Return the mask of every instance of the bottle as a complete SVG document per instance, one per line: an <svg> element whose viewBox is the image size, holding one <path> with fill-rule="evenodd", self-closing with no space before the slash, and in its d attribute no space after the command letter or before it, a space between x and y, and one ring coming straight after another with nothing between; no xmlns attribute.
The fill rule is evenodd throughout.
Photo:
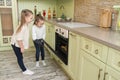
<svg viewBox="0 0 120 80"><path fill-rule="evenodd" d="M41 12L39 12L39 16L41 16Z"/></svg>
<svg viewBox="0 0 120 80"><path fill-rule="evenodd" d="M34 18L36 16L37 12L36 6L34 6Z"/></svg>
<svg viewBox="0 0 120 80"><path fill-rule="evenodd" d="M45 19L46 13L46 9L45 11L44 9L42 14Z"/></svg>
<svg viewBox="0 0 120 80"><path fill-rule="evenodd" d="M53 19L57 18L56 17L55 7L53 10Z"/></svg>
<svg viewBox="0 0 120 80"><path fill-rule="evenodd" d="M48 19L51 19L51 11L49 7L48 12Z"/></svg>

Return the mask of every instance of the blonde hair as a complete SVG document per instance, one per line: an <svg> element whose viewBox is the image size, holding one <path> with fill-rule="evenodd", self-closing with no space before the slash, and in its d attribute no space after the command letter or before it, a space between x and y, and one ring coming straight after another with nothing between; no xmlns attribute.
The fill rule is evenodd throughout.
<svg viewBox="0 0 120 80"><path fill-rule="evenodd" d="M17 29L16 33L19 33L20 32L22 27L26 22L25 17L29 16L34 13L32 11L28 9L25 9L21 11L21 17L20 24Z"/></svg>

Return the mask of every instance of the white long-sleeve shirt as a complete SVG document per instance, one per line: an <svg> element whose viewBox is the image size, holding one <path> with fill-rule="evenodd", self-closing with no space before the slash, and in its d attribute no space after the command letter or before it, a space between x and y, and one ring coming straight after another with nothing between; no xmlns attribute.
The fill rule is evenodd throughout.
<svg viewBox="0 0 120 80"><path fill-rule="evenodd" d="M35 25L33 25L32 30L32 38L33 40L40 39L44 39L45 41L46 30L45 29L45 25L41 26L43 27L38 27Z"/></svg>
<svg viewBox="0 0 120 80"><path fill-rule="evenodd" d="M29 45L29 29L27 25L23 25L23 27L22 27L20 32L18 33L16 33L16 30L12 36L11 40L11 44L14 45L14 43L16 47L21 47L19 46L17 41L22 40L24 47L24 49L28 49Z"/></svg>

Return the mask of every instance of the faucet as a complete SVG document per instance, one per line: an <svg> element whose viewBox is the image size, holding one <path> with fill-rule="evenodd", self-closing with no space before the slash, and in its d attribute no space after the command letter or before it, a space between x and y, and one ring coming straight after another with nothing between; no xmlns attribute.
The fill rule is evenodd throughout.
<svg viewBox="0 0 120 80"><path fill-rule="evenodd" d="M65 9L63 5L62 6L61 4L60 9L62 13L60 17L63 19L65 19L64 10Z"/></svg>
<svg viewBox="0 0 120 80"><path fill-rule="evenodd" d="M64 6L62 4L60 7L60 10L64 10Z"/></svg>

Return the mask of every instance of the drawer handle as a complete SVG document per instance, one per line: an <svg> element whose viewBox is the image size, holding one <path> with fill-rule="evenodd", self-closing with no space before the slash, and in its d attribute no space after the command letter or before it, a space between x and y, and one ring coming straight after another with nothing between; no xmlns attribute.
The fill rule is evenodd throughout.
<svg viewBox="0 0 120 80"><path fill-rule="evenodd" d="M118 65L120 68L120 62L119 60Z"/></svg>
<svg viewBox="0 0 120 80"><path fill-rule="evenodd" d="M87 45L85 45L85 49L88 49L90 47Z"/></svg>
<svg viewBox="0 0 120 80"><path fill-rule="evenodd" d="M95 52L95 54L98 54L98 49L96 49Z"/></svg>
<svg viewBox="0 0 120 80"><path fill-rule="evenodd" d="M102 76L100 74L102 70L103 69L99 69L98 78L98 80L100 80L100 76Z"/></svg>
<svg viewBox="0 0 120 80"><path fill-rule="evenodd" d="M106 80L106 76L109 74L106 72L104 74L104 79L102 80Z"/></svg>

